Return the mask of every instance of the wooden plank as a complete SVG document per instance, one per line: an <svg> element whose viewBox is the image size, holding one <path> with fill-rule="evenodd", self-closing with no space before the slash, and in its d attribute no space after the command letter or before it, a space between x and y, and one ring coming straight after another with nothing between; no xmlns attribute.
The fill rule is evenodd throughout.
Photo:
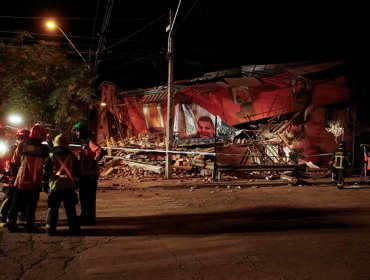
<svg viewBox="0 0 370 280"><path fill-rule="evenodd" d="M173 169L187 170L188 171L192 170L192 166L173 166Z"/></svg>
<svg viewBox="0 0 370 280"><path fill-rule="evenodd" d="M151 171L155 173L160 174L162 173L163 169L161 166L157 166L153 165L145 164L135 162L131 162L127 161L126 162L129 166L142 168L142 169Z"/></svg>
<svg viewBox="0 0 370 280"><path fill-rule="evenodd" d="M111 168L108 168L105 172L101 173L101 175L102 177L106 176L114 170L114 167L109 167Z"/></svg>

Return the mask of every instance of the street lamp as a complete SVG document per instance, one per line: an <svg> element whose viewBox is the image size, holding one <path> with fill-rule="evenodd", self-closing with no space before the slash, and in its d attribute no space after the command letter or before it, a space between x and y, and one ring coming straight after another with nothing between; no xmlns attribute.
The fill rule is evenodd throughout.
<svg viewBox="0 0 370 280"><path fill-rule="evenodd" d="M85 59L75 46L68 37L58 25L53 21L47 21L46 23L47 29L48 27L51 31L52 30L56 28L59 30L72 46L74 49L79 55L83 60L86 64L88 62Z"/></svg>

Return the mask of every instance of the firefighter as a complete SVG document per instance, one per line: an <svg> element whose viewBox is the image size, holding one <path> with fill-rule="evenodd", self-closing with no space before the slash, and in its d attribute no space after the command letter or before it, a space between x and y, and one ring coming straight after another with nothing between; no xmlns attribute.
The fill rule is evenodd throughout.
<svg viewBox="0 0 370 280"><path fill-rule="evenodd" d="M345 177L346 177L346 169L348 168L349 164L349 160L347 151L345 149L345 142L341 141L338 146L338 149L334 152L331 160L330 162L331 166L332 164L333 180L336 184L338 189L343 189Z"/></svg>
<svg viewBox="0 0 370 280"><path fill-rule="evenodd" d="M69 228L70 235L77 235L80 233L81 229L79 225L76 209L76 205L78 202L78 196L74 189L78 188L78 183L80 175L80 170L78 160L72 151L68 148L68 140L63 134L59 134L54 139L54 145L45 164L43 176L43 191L48 193L48 210L46 220L46 230L49 235L55 235L58 221L58 215L61 202L63 202Z"/></svg>
<svg viewBox="0 0 370 280"><path fill-rule="evenodd" d="M0 217L2 222L6 223L7 216L13 197L13 184L15 178L11 176L10 167L10 162L15 151L17 146L24 141L29 137L30 131L26 129L21 129L23 130L18 131L16 135L16 141L14 146L9 150L9 154L8 158L5 162L4 167L4 171L2 179L4 184L4 192L5 194L4 199L0 207ZM20 212L18 218L20 221L24 221L24 216L25 208L21 206Z"/></svg>
<svg viewBox="0 0 370 280"><path fill-rule="evenodd" d="M81 142L81 149L79 153L79 157L81 173L81 176L79 192L79 198L81 207L80 220L80 225L94 225L96 222L96 195L99 176L99 167L98 162L103 156L102 148L96 143L92 133L81 123L77 123L73 126L72 131Z"/></svg>
<svg viewBox="0 0 370 280"><path fill-rule="evenodd" d="M16 232L20 230L16 224L17 217L22 205L26 205L25 228L27 232L35 232L37 229L35 223L35 216L42 184L42 174L43 166L48 155L48 147L42 144L46 137L46 131L44 127L39 124L32 126L29 138L19 144L16 149L11 161L11 170L12 176L15 176L13 192L14 196L8 213L7 222L8 232Z"/></svg>

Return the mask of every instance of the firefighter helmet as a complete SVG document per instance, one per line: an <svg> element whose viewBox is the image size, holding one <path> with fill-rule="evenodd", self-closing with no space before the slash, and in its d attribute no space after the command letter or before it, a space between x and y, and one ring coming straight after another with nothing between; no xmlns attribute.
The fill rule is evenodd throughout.
<svg viewBox="0 0 370 280"><path fill-rule="evenodd" d="M37 124L31 128L31 131L29 137L37 139L43 141L46 139L47 132L45 128L41 125Z"/></svg>
<svg viewBox="0 0 370 280"><path fill-rule="evenodd" d="M66 136L62 134L57 135L54 139L54 147L68 147L68 140Z"/></svg>
<svg viewBox="0 0 370 280"><path fill-rule="evenodd" d="M26 129L21 129L23 130L18 131L16 135L18 139L20 139L22 141L28 138L30 134L30 130Z"/></svg>

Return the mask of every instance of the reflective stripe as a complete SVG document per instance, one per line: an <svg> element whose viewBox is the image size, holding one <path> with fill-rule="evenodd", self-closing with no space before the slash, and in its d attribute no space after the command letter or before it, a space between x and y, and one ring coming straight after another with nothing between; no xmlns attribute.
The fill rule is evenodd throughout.
<svg viewBox="0 0 370 280"><path fill-rule="evenodd" d="M57 176L60 176L63 170L64 170L69 178L73 181L74 181L74 179L68 167L67 168L67 164L70 160L72 156L73 155L68 155L64 161L61 160L59 156L55 156L56 159L60 165L60 167L58 171L56 173Z"/></svg>
<svg viewBox="0 0 370 280"><path fill-rule="evenodd" d="M27 168L26 172L28 172L28 175L29 173L31 177L31 181L36 181L37 179L37 174L39 171L39 170L35 168L32 170L31 164L29 159L30 158L26 157L26 168Z"/></svg>
<svg viewBox="0 0 370 280"><path fill-rule="evenodd" d="M339 169L343 169L343 164L344 156L342 155L335 155L335 167Z"/></svg>

